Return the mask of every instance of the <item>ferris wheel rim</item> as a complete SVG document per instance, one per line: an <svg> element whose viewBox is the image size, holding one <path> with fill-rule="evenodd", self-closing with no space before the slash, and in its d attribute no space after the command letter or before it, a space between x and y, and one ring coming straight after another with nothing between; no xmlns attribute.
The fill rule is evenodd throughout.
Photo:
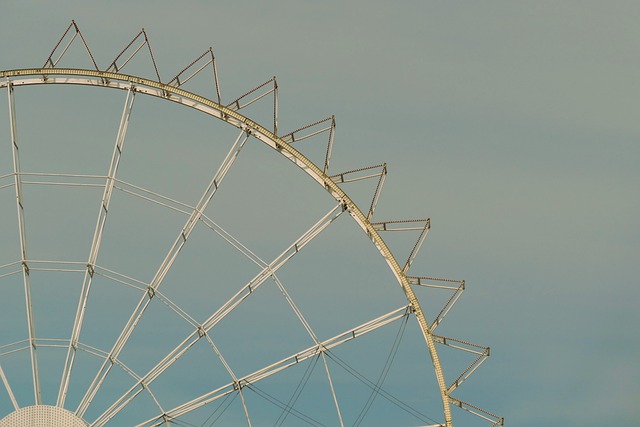
<svg viewBox="0 0 640 427"><path fill-rule="evenodd" d="M174 102L197 110L226 122L254 137L272 148L291 161L327 191L350 215L374 245L388 265L403 291L417 320L429 352L440 392L446 427L452 426L451 401L433 334L424 312L407 278L406 274L385 242L361 209L331 177L301 152L272 131L240 113L205 97L178 87L150 79L116 72L74 68L26 68L0 71L0 88L19 86L42 85L75 85L127 90Z"/></svg>

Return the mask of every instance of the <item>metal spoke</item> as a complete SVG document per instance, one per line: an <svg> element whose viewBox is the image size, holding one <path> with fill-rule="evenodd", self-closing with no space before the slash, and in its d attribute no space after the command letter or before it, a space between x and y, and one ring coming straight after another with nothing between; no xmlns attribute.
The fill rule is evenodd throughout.
<svg viewBox="0 0 640 427"><path fill-rule="evenodd" d="M264 261L234 237L212 220L205 215L202 216L201 222L221 237L228 243L237 250L241 253L252 262L260 267L264 267L268 264Z"/></svg>
<svg viewBox="0 0 640 427"><path fill-rule="evenodd" d="M322 357L329 384L333 399L337 414L341 427L344 427L344 424L338 400L333 383L333 381L329 369L324 352L321 355Z"/></svg>
<svg viewBox="0 0 640 427"><path fill-rule="evenodd" d="M0 378L2 381L8 394L13 406L16 411L20 408L18 404L8 381L3 370L1 364L0 366Z"/></svg>
<svg viewBox="0 0 640 427"><path fill-rule="evenodd" d="M342 214L343 210L340 204L331 210L284 251L269 264L238 292L202 324L198 327L170 352L153 368L145 375L102 414L94 422L91 426L99 426L103 425L124 408L150 384L160 376L214 327L219 322L279 269L325 229ZM308 329L316 342L317 340L310 329Z"/></svg>
<svg viewBox="0 0 640 427"><path fill-rule="evenodd" d="M77 309L64 367L56 405L63 408L67 394L71 375L75 359L77 345L82 328L89 295L94 275L95 264L99 251L107 218L118 168L122 154L127 131L135 98L135 92L132 85L128 90L116 139L111 162L104 187L104 191L88 259Z"/></svg>
<svg viewBox="0 0 640 427"><path fill-rule="evenodd" d="M113 364L110 359L119 357L127 342L167 274L181 250L186 243L191 233L199 221L210 202L216 193L221 183L249 137L249 133L242 131L238 136L227 156L219 168L180 232L148 287L146 292L142 297L109 354L109 356L102 365L80 403L75 415L82 417L108 374Z"/></svg>
<svg viewBox="0 0 640 427"><path fill-rule="evenodd" d="M233 380L235 382L239 381L237 377L211 338L207 333L205 337L208 343L209 343L216 355L224 366L227 371ZM244 396L242 390L240 390L240 395L243 408L247 421L248 427L251 427L251 422L248 410Z"/></svg>
<svg viewBox="0 0 640 427"><path fill-rule="evenodd" d="M248 427L252 427L252 426L246 403L244 395L244 392L241 390L239 390L239 392L241 399L244 411L247 419Z"/></svg>
<svg viewBox="0 0 640 427"><path fill-rule="evenodd" d="M43 67L0 71L0 89L7 86L13 163L13 170L3 171L0 177L0 191L15 191L21 255L13 254L0 267L0 279L8 278L8 293L17 292L24 297L27 334L22 331L17 341L0 346L0 362L3 355L15 355L27 364L20 383L32 376L35 406L43 406L41 393L46 400L46 385L62 373L57 396L55 409L60 410L70 403L75 385L83 355L77 355L78 350L97 356L95 377L87 377L89 386L74 409L79 420L92 413L93 426L112 425L118 418L126 418L136 423L156 415L139 426L167 424L188 425L182 414L196 415L194 411L216 399L226 409L226 395L232 403L240 394L247 424L252 425L244 392L258 389L257 382L302 362L322 359L341 426L343 422L334 385L335 367L328 359L334 359L330 349L400 318L406 319L414 314L432 362L444 416L442 426L452 427L451 406L457 406L497 425L504 424L501 418L450 396L489 356L489 348L433 334L433 330L441 323L464 289L464 281L454 284L429 283L439 280L407 275L429 231L429 220L372 222L387 172L386 165L380 165L378 171L371 167L329 176L329 165L332 155L335 121L333 117L318 121L282 136L278 126L278 86L275 77L229 104L221 102L215 59L211 48L176 75L168 84L162 83L146 33L143 29L125 48L107 69L99 69L78 26L73 21L53 50ZM21 172L19 154L31 141L18 141L14 92L16 86L78 86L129 91L128 98L142 94L204 113L210 118L220 120L222 124L237 128L240 135L198 203L187 204L162 195L120 180L115 176L120 154L115 152L108 176L77 175L71 173ZM327 340L320 342L276 275L279 270L334 220L346 210L382 257L407 300L405 307ZM250 135L292 163L333 198L341 211L334 210L270 263L264 261L235 238L222 229L204 214L219 185ZM248 307L244 303L254 291L270 278L274 280L313 341L300 343L291 350L296 351L308 345L313 346L268 366L274 359L264 360L258 365L262 369L238 379L214 343L213 329ZM203 323L163 294L160 289L176 260L198 223L216 233L250 262L257 266L257 275L238 291L236 283L228 290L235 295L216 304L206 315L211 315ZM180 225L184 225L172 245L165 246L150 277L141 281L98 266L101 235L112 225L105 226L113 189L185 216ZM104 191L102 203L86 263L74 260L35 260L28 257L27 245L34 236L27 232L25 217L31 228L32 205L25 206L23 188L29 203L34 186L37 193L49 197L45 190L52 188L66 190L96 187ZM208 386L210 391L189 402L178 400L181 404L169 410L166 402L157 400L149 388L152 382L154 387L174 371L180 369L175 361L185 355L184 361L197 352L196 343L203 337L208 341L215 354L227 370L229 376ZM183 342L177 345L168 342L170 353L158 354L159 363L148 372L149 366L142 367L142 376L125 367L120 360L137 341L141 319L150 320L152 299L160 299L153 304L163 304L180 317L177 321L186 328ZM82 344L88 326L87 305L95 303L98 282L103 276L112 284L126 286L136 292L130 317L121 317L122 325L115 332L116 338L100 350ZM44 338L36 336L36 328L40 335L58 325L41 325L40 312L35 313L33 308L40 309L37 287L31 285L31 277L56 276L54 280L66 281L71 276L80 283L81 272L84 278L73 294L70 304L77 304L76 314L65 308L68 315L75 315L71 332L60 332L64 338L59 337L57 332ZM400 265L381 235L383 231L398 231L402 229L419 231L419 236L405 263ZM432 322L428 322L415 293L415 286L443 289L453 293ZM446 381L437 348L444 345L470 354L471 364L452 381ZM368 211L360 208L343 189L344 183L374 178L377 183ZM217 100L184 90L183 85L212 65ZM155 74L154 79L122 74L122 70L147 44ZM273 130L244 115L244 109L264 98L268 100L273 95ZM298 142L323 135L329 139L323 165L315 163L298 149ZM83 46L96 69L56 68L71 48ZM0 367L0 379L9 395L5 400L5 408L18 410L18 403L9 383L14 386L18 397L32 390L18 390L14 372L8 371L10 382ZM135 416L138 400L133 404L128 404L146 390L157 406L149 413ZM50 353L63 353L67 356L59 372L52 372L53 378L45 378L45 372L54 366L46 362ZM379 389L388 371L386 364L381 377L376 384L371 383L374 398L379 394L391 401L385 391ZM117 387L117 394L111 394L110 380L121 381L116 375L120 369L131 376ZM296 391L288 404L279 407L297 416L293 405L300 394ZM62 289L54 289L56 302L69 299ZM397 223L420 222L420 229L412 226L398 228ZM62 212L52 207L50 214L59 213L55 220L62 219ZM121 124L116 142L125 135ZM72 222L61 227L77 228ZM422 418L423 424L436 423ZM21 286L13 287L16 278ZM46 308L52 301L43 300ZM209 354L213 363L217 363L214 356ZM86 149L94 149L93 145L86 145ZM126 391L132 383L137 385ZM91 162L91 152L86 158ZM188 300L195 295L185 295Z"/></svg>
<svg viewBox="0 0 640 427"><path fill-rule="evenodd" d="M41 393L36 346L35 342L36 338L31 290L30 274L27 259L27 248L26 229L22 188L17 129L14 93L13 85L9 81L8 86L9 116L10 120L11 140L13 159L13 167L16 198L16 203L18 215L18 224L20 239L22 271L24 288L28 330L30 345L30 355L32 371L34 394L36 404L41 404Z"/></svg>
<svg viewBox="0 0 640 427"><path fill-rule="evenodd" d="M144 422L135 427L157 426L193 411L222 397L240 390L245 387L267 378L282 371L355 339L404 317L408 316L412 311L410 306L405 306L393 311L317 344L252 373L220 387ZM96 427L104 424L93 423L90 427Z"/></svg>
<svg viewBox="0 0 640 427"><path fill-rule="evenodd" d="M210 317L203 324L203 328L206 332L216 325L270 277L293 257L305 246L316 237L327 227L344 212L343 206L339 205L330 211L318 222L276 258L221 307Z"/></svg>
<svg viewBox="0 0 640 427"><path fill-rule="evenodd" d="M281 282L274 273L273 275L273 279L286 300L308 333L316 344L319 344L319 340L309 324ZM327 376L335 407L341 427L344 427L342 416L329 369L324 353L321 354Z"/></svg>

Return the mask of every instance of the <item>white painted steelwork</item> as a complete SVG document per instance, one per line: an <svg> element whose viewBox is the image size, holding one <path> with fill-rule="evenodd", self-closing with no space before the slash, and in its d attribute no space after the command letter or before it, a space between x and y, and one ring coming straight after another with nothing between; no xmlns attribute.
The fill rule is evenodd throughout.
<svg viewBox="0 0 640 427"><path fill-rule="evenodd" d="M7 90L9 101L9 113L11 136L11 142L13 158L13 173L15 182L16 204L18 212L18 226L20 238L21 260L25 295L27 319L29 335L32 373L35 399L36 404L42 403L40 380L38 369L37 353L35 342L36 335L35 330L31 289L30 272L28 264L25 216L25 211L22 192L22 176L20 172L20 161L17 130L14 91L13 85L8 81Z"/></svg>
<svg viewBox="0 0 640 427"><path fill-rule="evenodd" d="M459 281L407 275L430 229L430 219L372 222L387 173L386 163L330 175L329 168L333 148L335 120L332 116L280 136L278 130L278 86L275 76L226 105L222 103L215 60L211 47L166 84L161 82L146 33L143 29L103 72L99 69L74 21L42 68L0 71L0 89L7 89L13 165L12 173L0 177L0 189L13 187L15 191L21 259L0 266L0 278L22 274L28 329L28 339L0 345L0 358L29 350L35 406L20 407L10 381L0 365L0 376L14 411L0 422L0 427L21 427L27 423L43 427L62 425L71 427L112 425L111 421L142 393L148 393L157 408L157 415L137 425L141 427L167 424L212 402L233 394L240 396L247 424L252 425L244 389L300 363L315 358L322 359L339 426L346 425L327 360L330 350L396 321L415 315L432 362L442 408L442 426L453 426L451 406L456 406L481 417L494 425L502 425L503 419L450 395L489 357L489 348L434 333L464 289L464 281ZM406 297L407 305L327 339L320 339L276 275L278 271L344 213L348 213L371 241L386 263ZM270 262L264 261L204 213L250 137L257 139L289 160L333 197L335 206ZM170 101L197 110L237 128L240 133L195 207L118 178L118 172L135 98L139 94ZM116 89L127 93L109 167L106 176L65 173L21 172L14 94L15 88L40 85L72 85ZM224 358L211 335L212 330L268 280L272 278L314 345L248 374L238 375ZM197 321L161 292L160 288L197 224L204 224L260 268L259 272L203 322ZM103 192L87 262L32 259L28 258L23 185L100 188ZM97 263L114 189L185 215L187 219L149 283L115 272ZM70 338L38 338L35 331L30 275L31 271L84 273ZM151 390L153 383L200 341L208 343L232 380L191 400L169 408L163 407ZM87 346L81 339L89 295L95 277L102 277L140 291L141 297L129 319L109 351ZM159 300L189 324L191 332L146 373L136 373L120 360L121 353L153 300ZM59 348L67 350L55 406L43 406L37 348ZM85 352L101 359L101 365L72 412L65 410L77 352ZM118 367L132 378L132 386L90 421L83 421L114 367ZM447 384L436 344L473 354L476 358L451 384ZM444 290L453 294L432 322L428 322L412 286ZM391 231L416 231L419 235L404 264L399 263L380 234ZM56 68L60 60L78 35L96 69ZM122 69L144 46L148 47L157 78L153 80L121 73ZM180 87L210 65L213 69L216 97L215 101L185 90ZM361 210L343 189L341 185L368 179L378 180L367 211ZM273 122L270 130L238 112L268 95L273 97ZM293 145L322 133L329 136L323 165L319 167ZM52 56L67 36L71 37L57 59ZM117 62L124 55L129 57L121 63Z"/></svg>

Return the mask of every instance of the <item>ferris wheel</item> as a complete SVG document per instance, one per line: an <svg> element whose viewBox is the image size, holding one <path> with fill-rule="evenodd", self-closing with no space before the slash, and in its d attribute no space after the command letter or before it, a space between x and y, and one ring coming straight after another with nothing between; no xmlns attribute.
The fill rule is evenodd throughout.
<svg viewBox="0 0 640 427"><path fill-rule="evenodd" d="M2 109L0 168L0 427L103 426L260 426L301 425L324 426L450 426L470 413L482 425L503 425L503 419L453 395L489 356L489 347L435 333L464 290L465 281L415 275L413 265L430 229L430 219L382 220L375 215L387 174L386 163L335 171L332 156L336 123L333 116L285 131L279 127L278 83L275 77L236 98L223 101L215 55L210 47L171 79L162 81L146 31L140 31L106 68L100 68L77 24L73 20L42 67L0 71L0 89L8 101ZM150 78L128 72L142 63L152 70ZM75 53L81 53L87 66L69 67ZM187 90L205 81L206 96Z"/></svg>

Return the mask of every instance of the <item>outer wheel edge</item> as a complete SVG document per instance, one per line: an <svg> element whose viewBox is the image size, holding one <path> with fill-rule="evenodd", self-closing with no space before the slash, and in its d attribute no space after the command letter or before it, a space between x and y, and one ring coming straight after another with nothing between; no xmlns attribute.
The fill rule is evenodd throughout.
<svg viewBox="0 0 640 427"><path fill-rule="evenodd" d="M446 427L453 427L449 397L443 372L431 330L417 298L397 260L381 237L361 210L341 188L326 174L304 155L271 131L239 113L204 97L167 84L140 77L104 71L67 68L32 68L0 71L0 77L7 80L0 83L0 87L46 84L68 84L94 86L121 89L127 89L133 85L137 92L169 100L198 110L222 120L249 133L293 162L332 195L349 213L374 244L391 269L411 305L430 353L442 401ZM17 77L32 77L21 80Z"/></svg>

